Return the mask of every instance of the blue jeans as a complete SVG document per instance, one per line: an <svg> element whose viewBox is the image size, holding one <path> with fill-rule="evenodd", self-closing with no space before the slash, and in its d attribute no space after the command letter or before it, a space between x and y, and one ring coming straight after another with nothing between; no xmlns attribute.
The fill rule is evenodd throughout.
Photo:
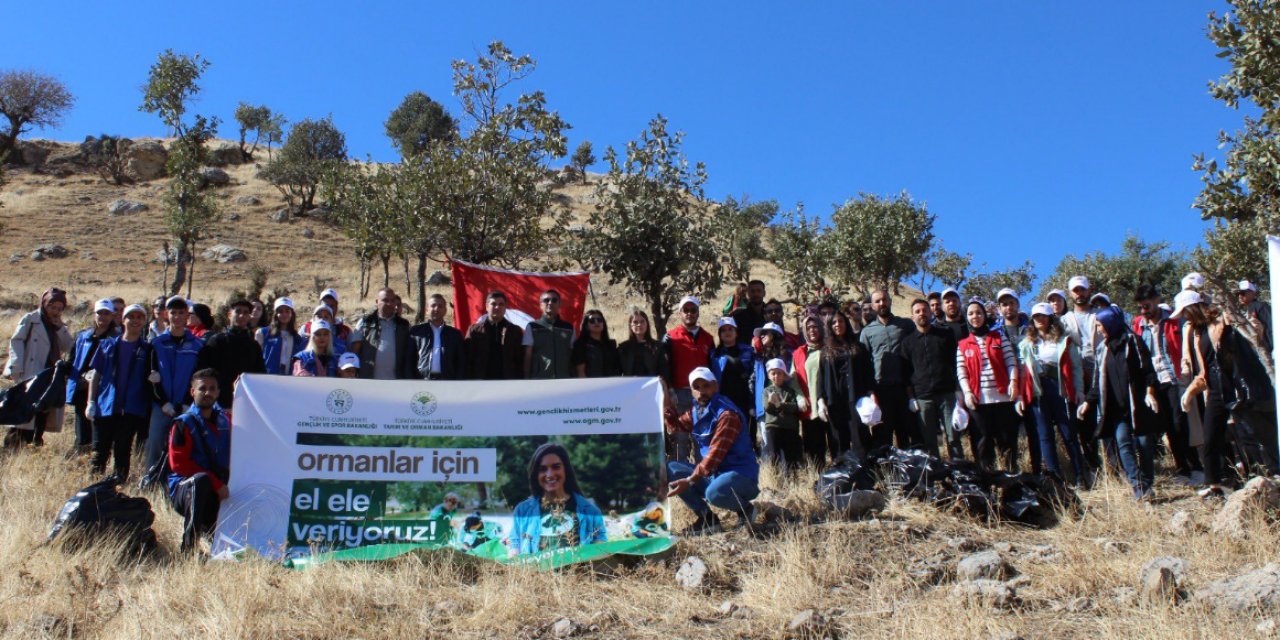
<svg viewBox="0 0 1280 640"><path fill-rule="evenodd" d="M735 471L728 471L692 482L687 490L677 496L696 514L702 515L709 511L711 506L742 513L750 507L750 501L759 494L757 479ZM669 481L687 478L693 473L694 466L688 463L673 460L667 463Z"/></svg>
<svg viewBox="0 0 1280 640"><path fill-rule="evenodd" d="M1041 377L1040 381L1042 393L1037 402L1032 404L1031 409L1037 426L1040 449L1046 468L1050 471L1061 475L1055 440L1055 423L1066 446L1076 481L1081 482L1084 476L1083 461L1083 453L1068 411L1068 405L1059 392L1059 381L1052 377Z"/></svg>
<svg viewBox="0 0 1280 640"><path fill-rule="evenodd" d="M1116 424L1114 429L1116 445L1123 469L1134 491L1135 497L1142 497L1151 491L1154 483L1154 467L1155 437L1148 435L1135 435L1131 422L1124 420Z"/></svg>

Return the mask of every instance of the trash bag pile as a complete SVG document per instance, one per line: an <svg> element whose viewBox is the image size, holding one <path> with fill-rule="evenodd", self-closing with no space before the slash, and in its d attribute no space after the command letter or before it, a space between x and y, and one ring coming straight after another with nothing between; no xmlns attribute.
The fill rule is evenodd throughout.
<svg viewBox="0 0 1280 640"><path fill-rule="evenodd" d="M56 518L47 539L51 541L61 534L69 539L68 544L75 546L109 538L115 540L122 535L127 541L126 548L132 556L154 552L157 547L156 535L152 527L156 517L147 498L127 496L118 490L119 479L115 476L110 476L105 479L80 490L64 504Z"/></svg>
<svg viewBox="0 0 1280 640"><path fill-rule="evenodd" d="M960 460L943 460L921 451L883 447L872 451L864 461L849 453L823 472L815 486L815 490L826 506L836 511L845 511L852 497L859 492L872 491L889 492L926 502L944 510L964 513L989 521L1013 521L1038 528L1055 526L1061 513L1076 514L1081 510L1078 496L1061 478L1051 473L1011 473L988 470L973 462Z"/></svg>
<svg viewBox="0 0 1280 640"><path fill-rule="evenodd" d="M0 425L19 425L31 421L37 413L56 409L65 405L66 384L69 367L67 361L58 361L55 366L44 370L33 377L20 381L13 386L6 389L0 389Z"/></svg>

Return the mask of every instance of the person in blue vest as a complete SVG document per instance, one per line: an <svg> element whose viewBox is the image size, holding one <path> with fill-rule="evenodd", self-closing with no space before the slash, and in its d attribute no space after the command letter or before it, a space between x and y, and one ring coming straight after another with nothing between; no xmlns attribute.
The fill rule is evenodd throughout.
<svg viewBox="0 0 1280 640"><path fill-rule="evenodd" d="M70 366L67 383L66 402L75 408L75 440L73 452L78 455L90 452L93 438L93 426L92 419L86 416L85 410L89 400L88 390L89 386L88 375L92 370L94 358L102 342L120 333L114 323L114 310L112 300L104 299L96 302L94 308L94 325L76 333L74 346L69 360Z"/></svg>
<svg viewBox="0 0 1280 640"><path fill-rule="evenodd" d="M291 365L294 354L305 348L307 339L299 334L296 327L296 314L292 300L287 297L280 297L273 304L274 312L270 324L255 331L255 339L262 349L266 373L273 375L288 375L292 374Z"/></svg>
<svg viewBox="0 0 1280 640"><path fill-rule="evenodd" d="M190 391L193 401L191 408L177 417L172 424L168 440L170 469L168 480L168 495L172 508L184 518L181 550L187 551L193 548L201 537L214 529L221 502L228 497L231 435L230 421L217 403L219 394L218 373L211 369L202 369L192 376Z"/></svg>
<svg viewBox="0 0 1280 640"><path fill-rule="evenodd" d="M151 469L160 461L168 445L166 436L173 419L192 403L189 393L191 377L196 370L198 356L205 343L188 329L191 316L191 309L188 301L180 296L172 296L165 303L168 319L168 328L151 341L152 351L153 391L151 416L149 424L146 451L146 469Z"/></svg>
<svg viewBox="0 0 1280 640"><path fill-rule="evenodd" d="M291 371L293 376L306 377L339 377L339 355L335 353L333 345L333 328L331 324L322 320L313 320L311 324L311 335L305 347L294 355Z"/></svg>
<svg viewBox="0 0 1280 640"><path fill-rule="evenodd" d="M91 471L95 474L103 474L108 457L112 457L114 472L122 483L128 479L133 438L145 427L151 404L151 345L142 339L147 319L146 308L136 304L124 309L124 334L104 340L93 359L94 376L89 386L88 401L85 412L88 418L93 421L93 454L91 460Z"/></svg>
<svg viewBox="0 0 1280 640"><path fill-rule="evenodd" d="M694 403L687 413L679 415L672 396L666 395L664 415L668 432L690 432L702 460L695 466L677 459L667 462L669 479L668 496L679 496L696 515L696 520L683 535L714 533L720 529L719 517L711 510L713 506L739 514L739 526L748 525L755 512L750 501L759 494L758 481L759 466L750 442L744 414L731 400L719 393L719 386L712 371L706 367L696 367L689 373L688 379Z"/></svg>

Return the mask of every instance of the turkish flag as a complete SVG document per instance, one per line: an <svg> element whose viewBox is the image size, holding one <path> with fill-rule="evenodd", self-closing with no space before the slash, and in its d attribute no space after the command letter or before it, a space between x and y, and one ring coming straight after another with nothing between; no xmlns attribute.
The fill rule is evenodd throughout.
<svg viewBox="0 0 1280 640"><path fill-rule="evenodd" d="M590 279L588 272L563 272L553 273L513 271L452 260L451 264L455 317L455 326L463 331L486 315L486 296L493 291L501 291L509 301L505 318L523 329L527 323L542 316L541 294L552 288L561 294L560 318L569 323L577 330L584 314Z"/></svg>

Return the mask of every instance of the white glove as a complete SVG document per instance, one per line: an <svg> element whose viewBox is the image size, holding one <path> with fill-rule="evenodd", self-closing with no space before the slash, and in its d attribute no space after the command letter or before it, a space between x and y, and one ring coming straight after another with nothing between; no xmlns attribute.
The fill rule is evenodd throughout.
<svg viewBox="0 0 1280 640"><path fill-rule="evenodd" d="M810 406L807 398L803 396L799 396L797 400L798 402L798 407L801 412L805 412L809 411Z"/></svg>
<svg viewBox="0 0 1280 640"><path fill-rule="evenodd" d="M1184 413L1190 413L1194 405L1194 394L1189 390L1181 396L1180 404Z"/></svg>
<svg viewBox="0 0 1280 640"><path fill-rule="evenodd" d="M1017 380L1011 380L1008 389L1008 394L1011 398L1015 398L1019 396L1019 392Z"/></svg>
<svg viewBox="0 0 1280 640"><path fill-rule="evenodd" d="M971 392L966 392L964 396L964 406L970 410L975 410L977 407L977 401L975 396Z"/></svg>
<svg viewBox="0 0 1280 640"><path fill-rule="evenodd" d="M98 411L98 407L96 401L91 401L86 405L84 414L87 420L92 421L97 413Z"/></svg>
<svg viewBox="0 0 1280 640"><path fill-rule="evenodd" d="M1084 402L1079 405L1077 412L1077 419L1084 420L1088 413L1090 407L1088 402Z"/></svg>
<svg viewBox="0 0 1280 640"><path fill-rule="evenodd" d="M1015 402L1015 410L1018 415L1022 417L1025 413L1026 406L1023 400L1020 399Z"/></svg>
<svg viewBox="0 0 1280 640"><path fill-rule="evenodd" d="M148 381L153 384L159 384L161 381L161 377L158 371L152 371L148 377Z"/></svg>
<svg viewBox="0 0 1280 640"><path fill-rule="evenodd" d="M1155 414L1159 414L1159 405L1157 400L1155 396L1151 394L1147 394L1145 397L1145 403L1148 408Z"/></svg>
<svg viewBox="0 0 1280 640"><path fill-rule="evenodd" d="M174 406L170 403L166 402L161 408L161 412L168 417L173 417L177 415Z"/></svg>
<svg viewBox="0 0 1280 640"><path fill-rule="evenodd" d="M915 413L919 412L919 406L917 401L915 398L911 398L908 403L908 408L910 412Z"/></svg>
<svg viewBox="0 0 1280 640"><path fill-rule="evenodd" d="M818 416L821 420L825 421L829 421L829 416L826 404L824 400L820 398L817 403L818 409Z"/></svg>

